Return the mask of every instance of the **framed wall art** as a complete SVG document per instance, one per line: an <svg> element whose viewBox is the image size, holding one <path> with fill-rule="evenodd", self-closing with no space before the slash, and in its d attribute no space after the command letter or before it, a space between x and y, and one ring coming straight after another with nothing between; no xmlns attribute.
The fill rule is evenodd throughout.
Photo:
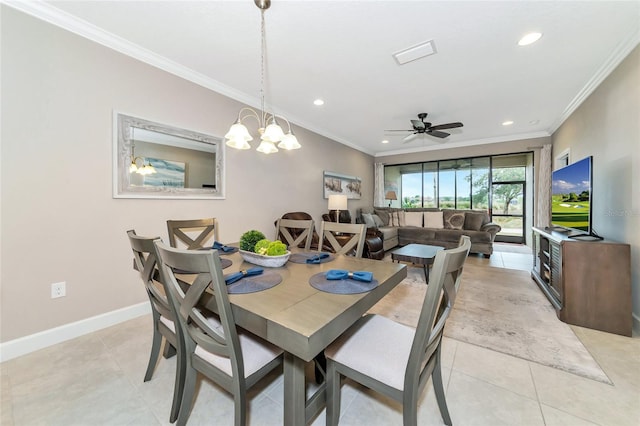
<svg viewBox="0 0 640 426"><path fill-rule="evenodd" d="M361 178L352 176L349 176L333 172L324 171L323 176L323 188L324 198L328 199L329 195L340 194L346 195L348 199L361 199Z"/></svg>

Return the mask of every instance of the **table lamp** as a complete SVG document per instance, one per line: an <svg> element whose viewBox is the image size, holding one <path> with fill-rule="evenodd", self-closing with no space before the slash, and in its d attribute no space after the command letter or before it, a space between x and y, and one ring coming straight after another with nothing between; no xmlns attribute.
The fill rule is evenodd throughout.
<svg viewBox="0 0 640 426"><path fill-rule="evenodd" d="M393 200L397 200L396 192L394 191L387 191L385 197L385 199L390 200L389 205L390 208Z"/></svg>
<svg viewBox="0 0 640 426"><path fill-rule="evenodd" d="M336 222L339 223L339 214L340 210L347 210L347 195L336 194L334 195L329 195L328 202L328 210L336 210Z"/></svg>

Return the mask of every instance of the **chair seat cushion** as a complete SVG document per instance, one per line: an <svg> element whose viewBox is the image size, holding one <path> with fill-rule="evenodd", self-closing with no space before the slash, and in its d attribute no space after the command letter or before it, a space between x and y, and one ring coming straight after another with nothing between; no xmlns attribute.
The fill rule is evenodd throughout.
<svg viewBox="0 0 640 426"><path fill-rule="evenodd" d="M160 318L160 322L161 322L174 333L175 333L175 325L173 321L161 315Z"/></svg>
<svg viewBox="0 0 640 426"><path fill-rule="evenodd" d="M281 349L258 337L250 333L238 328L238 336L243 357L244 363L244 372L245 378L251 375L283 353ZM231 376L232 372L231 363L229 358L212 353L198 345L195 350L195 355L206 361ZM211 327L223 334L223 330L222 326L218 318L210 317L207 320Z"/></svg>
<svg viewBox="0 0 640 426"><path fill-rule="evenodd" d="M379 315L367 315L362 318L335 341L324 351L327 358L345 366L358 371L378 381L402 391L404 387L404 377L412 344L414 339L415 329L395 322Z"/></svg>

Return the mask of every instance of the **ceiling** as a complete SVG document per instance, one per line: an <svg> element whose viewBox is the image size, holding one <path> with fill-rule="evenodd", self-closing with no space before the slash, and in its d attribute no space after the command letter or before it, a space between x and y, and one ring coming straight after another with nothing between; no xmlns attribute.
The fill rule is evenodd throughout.
<svg viewBox="0 0 640 426"><path fill-rule="evenodd" d="M266 15L267 59L266 102L278 115L284 115L293 123L370 154L380 156L401 153L549 136L640 41L640 2L589 1L561 2L521 1L296 1L274 0ZM84 1L12 2L8 4L250 105L260 107L260 11L251 0L234 1L164 1L160 2ZM419 112L429 112L427 120L435 124L462 121L465 127L448 131L452 135L443 140L427 136L402 143L409 132L388 133L385 129L410 129ZM400 66L391 54L432 39L438 53ZM521 36L533 30L544 34L538 42L521 48L517 43ZM317 97L326 101L321 107L312 104ZM218 118L232 124L236 116ZM514 121L509 127L501 124L507 120Z"/></svg>

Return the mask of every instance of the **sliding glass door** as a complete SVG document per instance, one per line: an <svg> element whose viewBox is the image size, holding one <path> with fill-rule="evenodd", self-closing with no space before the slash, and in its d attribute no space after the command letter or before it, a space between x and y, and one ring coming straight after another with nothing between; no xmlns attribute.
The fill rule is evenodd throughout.
<svg viewBox="0 0 640 426"><path fill-rule="evenodd" d="M528 182L532 180L533 157L532 153L523 153L456 159L385 166L385 191L394 190L399 195L398 200L392 202L391 206L407 208L416 207L487 210L492 221L501 225L502 231L496 236L496 241L525 243L525 226L531 226L527 217L527 200L532 201L532 194L527 194Z"/></svg>

